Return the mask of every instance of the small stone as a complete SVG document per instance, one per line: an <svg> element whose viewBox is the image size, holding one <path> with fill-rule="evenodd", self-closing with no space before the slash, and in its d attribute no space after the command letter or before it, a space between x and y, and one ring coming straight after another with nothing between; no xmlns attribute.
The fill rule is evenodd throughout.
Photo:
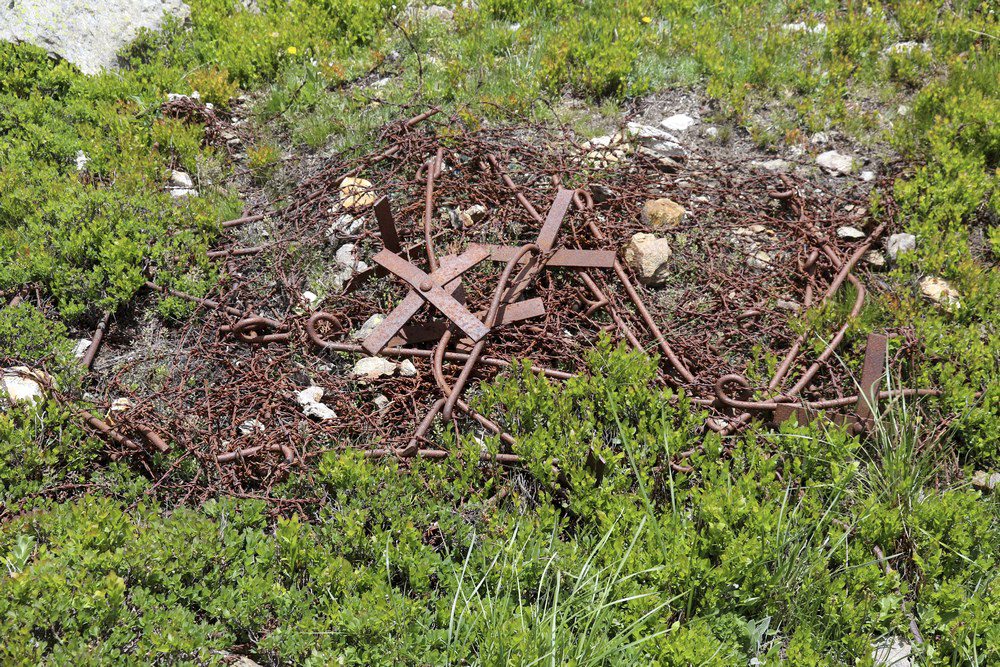
<svg viewBox="0 0 1000 667"><path fill-rule="evenodd" d="M823 132L815 132L810 138L810 143L818 145L823 144L829 143L829 138L827 133Z"/></svg>
<svg viewBox="0 0 1000 667"><path fill-rule="evenodd" d="M891 259L895 262L900 254L914 250L916 246L916 239L914 235L907 233L902 233L898 234L894 234L890 236L887 245L887 250Z"/></svg>
<svg viewBox="0 0 1000 667"><path fill-rule="evenodd" d="M607 186L600 184L591 184L590 189L592 197L595 203L603 203L618 196L616 192Z"/></svg>
<svg viewBox="0 0 1000 667"><path fill-rule="evenodd" d="M369 336L382 322L385 318L385 314L377 313L372 315L363 323L359 329L351 334L351 337L356 340L363 340Z"/></svg>
<svg viewBox="0 0 1000 667"><path fill-rule="evenodd" d="M641 222L648 228L658 230L675 228L683 222L686 214L685 209L677 203L667 198L646 201L641 213Z"/></svg>
<svg viewBox="0 0 1000 667"><path fill-rule="evenodd" d="M865 238L866 233L852 226L842 226L837 229L837 234L838 238L850 240L857 240Z"/></svg>
<svg viewBox="0 0 1000 667"><path fill-rule="evenodd" d="M90 339L79 339L74 347L73 352L73 356L78 359L82 359L84 357L92 342Z"/></svg>
<svg viewBox="0 0 1000 667"><path fill-rule="evenodd" d="M331 226L330 230L334 235L345 236L355 236L361 231L364 226L365 222L364 218L345 213L338 217L337 221Z"/></svg>
<svg viewBox="0 0 1000 667"><path fill-rule="evenodd" d="M654 149L644 146L637 147L637 154L643 155L654 161L656 167L660 170L669 173L675 173L679 171L682 166L673 158L669 157Z"/></svg>
<svg viewBox="0 0 1000 667"><path fill-rule="evenodd" d="M925 277L920 281L920 285L922 293L929 298L939 304L957 309L961 307L960 295L959 292L943 279L938 277Z"/></svg>
<svg viewBox="0 0 1000 667"><path fill-rule="evenodd" d="M754 224L749 227L749 231L755 234L763 233L768 231L764 225L758 224Z"/></svg>
<svg viewBox="0 0 1000 667"><path fill-rule="evenodd" d="M663 284L667 279L669 267L668 263L671 255L671 250L667 240L647 233L634 234L625 249L625 261L636 273L641 283L648 286L658 286Z"/></svg>
<svg viewBox="0 0 1000 667"><path fill-rule="evenodd" d="M971 484L976 488L986 491L991 491L1000 487L1000 472L989 473L985 471L975 471L971 479Z"/></svg>
<svg viewBox="0 0 1000 667"><path fill-rule="evenodd" d="M843 174L849 174L854 170L855 160L852 156L842 154L835 150L831 150L823 153L816 157L816 161L819 166L832 172Z"/></svg>
<svg viewBox="0 0 1000 667"><path fill-rule="evenodd" d="M754 233L752 229L745 227L740 227L733 230L733 234L737 236L752 236Z"/></svg>
<svg viewBox="0 0 1000 667"><path fill-rule="evenodd" d="M357 258L357 249L356 245L352 243L348 243L338 248L335 255L337 262L343 267L360 272L368 269L368 265Z"/></svg>
<svg viewBox="0 0 1000 667"><path fill-rule="evenodd" d="M650 150L658 156L670 158L685 158L686 152L677 137L661 129L631 122L626 125L627 134L630 138L635 140L638 144Z"/></svg>
<svg viewBox="0 0 1000 667"><path fill-rule="evenodd" d="M872 659L875 667L912 667L911 655L912 653L912 645L898 638L888 638L888 636L873 646L872 655Z"/></svg>
<svg viewBox="0 0 1000 667"><path fill-rule="evenodd" d="M773 160L751 162L752 166L758 167L771 172L782 173L789 171L793 165L789 162L782 159L771 159Z"/></svg>
<svg viewBox="0 0 1000 667"><path fill-rule="evenodd" d="M860 173L860 179L864 182L869 182L873 181L876 177L875 171L865 170Z"/></svg>
<svg viewBox="0 0 1000 667"><path fill-rule="evenodd" d="M396 364L380 357L364 357L356 362L351 372L352 376L363 376L369 378L376 378L382 376L390 376L396 371Z"/></svg>
<svg viewBox="0 0 1000 667"><path fill-rule="evenodd" d="M475 205L471 206L458 214L461 225L464 228L468 228L481 221L487 215L487 208L479 203Z"/></svg>
<svg viewBox="0 0 1000 667"><path fill-rule="evenodd" d="M382 411L389 405L390 401L385 395L379 394L374 399L374 403L377 410Z"/></svg>
<svg viewBox="0 0 1000 667"><path fill-rule="evenodd" d="M172 169L170 181L172 186L179 188L187 188L189 189L194 187L193 181L190 175L183 171L173 170Z"/></svg>
<svg viewBox="0 0 1000 667"><path fill-rule="evenodd" d="M869 250L864 257L866 262L871 266L875 268L882 268L886 266L886 260L883 254L875 250Z"/></svg>
<svg viewBox="0 0 1000 667"><path fill-rule="evenodd" d="M335 419L337 416L334 410L322 403L318 402L312 402L303 406L303 414L308 417L313 417L321 421Z"/></svg>
<svg viewBox="0 0 1000 667"><path fill-rule="evenodd" d="M86 156L83 150L78 150L75 157L76 170L79 172L84 170L87 164L91 159Z"/></svg>
<svg viewBox="0 0 1000 667"><path fill-rule="evenodd" d="M51 383L53 379L42 371L34 371L25 366L18 366L4 369L0 383L5 391L10 402L14 404L22 402L27 402L33 404L43 398L44 394L42 383Z"/></svg>
<svg viewBox="0 0 1000 667"><path fill-rule="evenodd" d="M760 269L766 269L771 267L772 258L769 253L762 251L758 251L747 258L747 263L749 267Z"/></svg>
<svg viewBox="0 0 1000 667"><path fill-rule="evenodd" d="M719 134L719 129L714 126L705 127L704 134L708 137L712 139L718 138Z"/></svg>
<svg viewBox="0 0 1000 667"><path fill-rule="evenodd" d="M375 195L372 189L373 187L371 182L361 178L351 177L347 177L340 183L340 203L345 209L352 210L359 210L367 208L371 206L375 203Z"/></svg>
<svg viewBox="0 0 1000 667"><path fill-rule="evenodd" d="M801 309L801 305L795 301L780 299L776 300L776 307L782 310L798 313Z"/></svg>
<svg viewBox="0 0 1000 667"><path fill-rule="evenodd" d="M312 403L320 402L324 394L324 389L321 387L313 385L298 392L296 396L296 401L302 406Z"/></svg>
<svg viewBox="0 0 1000 667"><path fill-rule="evenodd" d="M391 78L386 77L377 80L370 85L371 88L380 89L385 87L391 83Z"/></svg>
<svg viewBox="0 0 1000 667"><path fill-rule="evenodd" d="M135 403L127 397L121 397L112 401L108 411L109 414L120 413L125 412L135 407Z"/></svg>
<svg viewBox="0 0 1000 667"><path fill-rule="evenodd" d="M302 293L302 299L308 306L312 306L316 303L318 299L318 295L312 292L307 290Z"/></svg>
<svg viewBox="0 0 1000 667"><path fill-rule="evenodd" d="M415 366L410 359L406 359L399 364L399 372L402 377L415 377L417 374L417 370Z"/></svg>
<svg viewBox="0 0 1000 667"><path fill-rule="evenodd" d="M251 419L243 422L239 427L239 431L244 435L249 435L253 433L263 433L266 429L263 423L256 419Z"/></svg>
<svg viewBox="0 0 1000 667"><path fill-rule="evenodd" d="M168 190L168 191L171 196L176 199L184 198L189 197L197 197L199 193L196 189L180 188L172 188Z"/></svg>
<svg viewBox="0 0 1000 667"><path fill-rule="evenodd" d="M909 113L910 109L907 105L899 105L897 108L897 115L901 116L905 116Z"/></svg>
<svg viewBox="0 0 1000 667"><path fill-rule="evenodd" d="M784 23L781 28L787 32L802 32L814 34L822 34L826 32L826 24L821 22L811 27L804 22L796 22L792 23Z"/></svg>
<svg viewBox="0 0 1000 667"><path fill-rule="evenodd" d="M672 132L681 132L685 131L697 123L697 120L686 114L681 113L673 115L661 121L660 125L665 129Z"/></svg>

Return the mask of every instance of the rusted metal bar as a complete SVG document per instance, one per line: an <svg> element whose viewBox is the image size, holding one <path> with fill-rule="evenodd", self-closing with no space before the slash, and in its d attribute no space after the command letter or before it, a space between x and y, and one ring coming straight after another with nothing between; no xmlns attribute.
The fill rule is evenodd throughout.
<svg viewBox="0 0 1000 667"><path fill-rule="evenodd" d="M423 439L437 415L441 410L445 403L445 399L441 398L434 403L428 411L416 429L411 439L406 447L398 453L403 457L412 456L419 448L419 441Z"/></svg>
<svg viewBox="0 0 1000 667"><path fill-rule="evenodd" d="M888 339L886 335L871 333L868 337L861 377L859 398L855 410L858 420L857 425L863 428L870 428L873 422L872 417L879 385L884 371L887 353Z"/></svg>
<svg viewBox="0 0 1000 667"><path fill-rule="evenodd" d="M436 271L439 267L433 246L432 233L431 227L434 215L434 179L437 173L441 168L443 157L443 148L439 147L433 164L428 165L426 181L425 208L423 222L423 229L429 268L431 272Z"/></svg>
<svg viewBox="0 0 1000 667"><path fill-rule="evenodd" d="M558 248L545 261L546 267L609 268L613 268L616 255L614 251L572 249L568 248ZM519 249L515 247L487 244L471 244L470 247L483 247L490 251L490 260L500 262L508 262ZM521 258L522 263L529 260Z"/></svg>
<svg viewBox="0 0 1000 667"><path fill-rule="evenodd" d="M93 428L109 439L132 450L138 451L142 449L140 445L129 438L119 433L104 421L96 417L86 410L80 409L76 409L77 414L85 420Z"/></svg>
<svg viewBox="0 0 1000 667"><path fill-rule="evenodd" d="M490 330L460 303L433 280L430 276L397 255L387 250L383 250L374 256L373 260L409 284L421 298L431 303L468 336L475 341L480 341Z"/></svg>
<svg viewBox="0 0 1000 667"><path fill-rule="evenodd" d="M90 345L81 361L81 363L85 369L90 370L102 341L111 316L111 311L106 311L96 329Z"/></svg>
<svg viewBox="0 0 1000 667"><path fill-rule="evenodd" d="M294 462L294 455L291 449L285 445L273 444L269 445L259 445L230 452L218 455L215 458L218 463L229 463L250 457L264 450L277 452L281 452L285 458L285 463L290 464Z"/></svg>
<svg viewBox="0 0 1000 667"><path fill-rule="evenodd" d="M264 317L255 316L241 320L230 327L224 327L244 343L264 345L273 342L286 342L291 339L291 334L287 332L287 325L279 321ZM273 329L282 332L265 334L259 332L267 329Z"/></svg>
<svg viewBox="0 0 1000 667"><path fill-rule="evenodd" d="M176 290L158 285L150 281L146 281L145 284L150 289L174 296L182 299L187 300L212 309L221 310L231 315L238 317L243 317L244 311L228 306L224 306L217 302L209 299L196 297Z"/></svg>
<svg viewBox="0 0 1000 667"><path fill-rule="evenodd" d="M265 214L258 214L256 215L246 216L231 220L222 222L220 227L227 228L232 228L244 224L261 220L268 216Z"/></svg>
<svg viewBox="0 0 1000 667"><path fill-rule="evenodd" d="M256 246L252 247L240 248L233 249L210 251L206 254L209 258L214 259L229 257L245 256L257 254L264 250L267 246Z"/></svg>
<svg viewBox="0 0 1000 667"><path fill-rule="evenodd" d="M435 321L421 325L410 325L402 327L396 336L389 340L386 345L392 347L396 347L406 344L414 344L439 339L450 325L443 321ZM543 299L533 298L502 306L496 326L500 326L545 315ZM475 313L476 318L484 319L488 310L480 310ZM461 345L469 339L463 339L457 344Z"/></svg>

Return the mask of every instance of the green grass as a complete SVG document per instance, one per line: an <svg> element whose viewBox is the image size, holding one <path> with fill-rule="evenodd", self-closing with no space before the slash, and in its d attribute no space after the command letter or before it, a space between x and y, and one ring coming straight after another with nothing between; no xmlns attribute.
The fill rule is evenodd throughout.
<svg viewBox="0 0 1000 667"><path fill-rule="evenodd" d="M473 124L515 114L563 122L594 135L645 95L674 85L704 92L716 103L721 140L746 130L759 146L779 151L818 130L838 129L868 149L900 154L892 224L918 235L917 248L884 277L889 290L865 312L844 348L858 353L867 330L905 326L922 342L910 380L946 391L940 404L899 402L877 414L875 433L863 440L820 427L751 430L725 443L698 435L699 416L683 398L651 389L652 363L605 344L588 355L591 373L557 387L528 373L511 373L484 390L479 408L505 419L527 464L518 472L483 468L472 458L411 468L330 454L299 478L273 490L273 498L310 497L318 503L279 513L262 501L219 497L199 506L163 506L147 475L107 458L58 403L0 413L0 662L7 664L221 664L220 650L246 653L262 664L870 665L872 642L920 631L919 665L1000 665L999 500L964 483L972 471L1000 465L1000 227L1000 68L997 9L987 2L781 2L482 0L478 12L455 6L455 22L410 19L380 0L262 2L259 15L224 0L191 0L192 20L140 38L124 52L131 66L91 78L27 45L0 44L0 290L39 289L49 307L21 306L0 310L0 354L5 365L44 363L64 390L80 393L67 325L90 325L101 310L132 306L146 275L188 292L203 293L218 276L205 256L222 220L241 212L235 187L211 185L248 166L254 182L273 191L280 156L339 150L367 141L370 131L418 106L438 104ZM161 108L167 93L197 90L225 115L235 93L245 92L252 138L244 165L229 164L201 126L168 117ZM962 293L962 309L948 312L920 297L910 286L923 274L945 277ZM171 168L198 176L201 197L178 203L162 190ZM669 458L698 444L690 474L671 470ZM585 463L592 450L609 462L600 487ZM833 304L805 324L824 331L843 305ZM927 42L929 51L888 52L900 41ZM186 311L165 299L160 314L183 321ZM801 20L826 32L787 31L780 26ZM74 160L81 149L91 161L78 173ZM350 83L388 78L378 89Z"/></svg>

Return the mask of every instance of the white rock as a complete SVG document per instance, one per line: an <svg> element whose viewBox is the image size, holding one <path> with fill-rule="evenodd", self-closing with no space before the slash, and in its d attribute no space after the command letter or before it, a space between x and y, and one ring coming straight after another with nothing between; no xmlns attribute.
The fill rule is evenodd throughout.
<svg viewBox="0 0 1000 667"><path fill-rule="evenodd" d="M786 172L790 170L792 166L790 162L782 159L771 159L773 160L761 161L755 161L751 162L751 165L757 167L773 172L780 173Z"/></svg>
<svg viewBox="0 0 1000 667"><path fill-rule="evenodd" d="M850 240L856 240L865 238L866 234L863 231L851 226L842 226L837 229L837 234L838 238Z"/></svg>
<svg viewBox="0 0 1000 667"><path fill-rule="evenodd" d="M413 17L417 17L423 19L436 19L444 21L448 21L452 19L454 15L453 11L446 7L438 5L433 5L426 7L420 7L411 5L407 13Z"/></svg>
<svg viewBox="0 0 1000 667"><path fill-rule="evenodd" d="M109 407L109 414L125 412L135 407L135 403L127 397L119 397L121 398L114 399Z"/></svg>
<svg viewBox="0 0 1000 667"><path fill-rule="evenodd" d="M887 47L885 52L889 54L908 54L914 51L921 51L926 53L930 51L930 47L927 43L912 41L905 41L903 42L899 42Z"/></svg>
<svg viewBox="0 0 1000 667"><path fill-rule="evenodd" d="M381 322L385 319L385 314L377 313L372 315L363 323L359 329L351 334L351 337L356 340L363 340L369 336Z"/></svg>
<svg viewBox="0 0 1000 667"><path fill-rule="evenodd" d="M417 374L417 370L415 366L410 359L406 359L399 364L399 371L401 376L406 377L415 377Z"/></svg>
<svg viewBox="0 0 1000 667"><path fill-rule="evenodd" d="M382 394L378 394L374 399L374 403L377 410L382 411L389 405L390 401L387 397Z"/></svg>
<svg viewBox="0 0 1000 667"><path fill-rule="evenodd" d="M180 0L106 0L99 2L88 0L4 0L0 5L0 41L27 42L38 46L71 62L87 75L97 74L103 69L116 69L119 63L117 53L137 36L140 29L145 28L155 31L160 29L165 13L184 20L190 13L190 8Z"/></svg>
<svg viewBox="0 0 1000 667"><path fill-rule="evenodd" d="M821 22L811 27L804 22L795 22L793 23L786 23L782 25L782 29L788 32L805 32L815 34L822 34L826 32L826 24Z"/></svg>
<svg viewBox="0 0 1000 667"><path fill-rule="evenodd" d="M901 116L905 116L909 113L910 109L907 105L899 105L897 108L897 115Z"/></svg>
<svg viewBox="0 0 1000 667"><path fill-rule="evenodd" d="M914 235L907 233L892 234L888 239L887 250L891 259L895 261L901 253L902 254L914 250L916 246L916 239Z"/></svg>
<svg viewBox="0 0 1000 667"><path fill-rule="evenodd" d="M638 233L633 235L626 247L624 253L626 262L636 273L641 283L648 286L658 286L664 283L669 273L669 261L671 254L671 249L667 240L647 233Z"/></svg>
<svg viewBox="0 0 1000 667"><path fill-rule="evenodd" d="M84 357L92 342L90 339L79 339L74 347L73 352L73 356L78 359L82 359Z"/></svg>
<svg viewBox="0 0 1000 667"><path fill-rule="evenodd" d="M816 159L817 164L825 169L842 174L850 174L854 168L855 160L852 156L848 155L842 154L835 150L831 150L820 154Z"/></svg>
<svg viewBox="0 0 1000 667"><path fill-rule="evenodd" d="M318 299L318 295L312 292L307 290L302 293L302 299L307 305L311 306L315 304Z"/></svg>
<svg viewBox="0 0 1000 667"><path fill-rule="evenodd" d="M335 223L331 226L330 230L334 235L347 236L354 236L358 234L364 226L366 220L362 217L356 217L350 214L345 213L339 217Z"/></svg>
<svg viewBox="0 0 1000 667"><path fill-rule="evenodd" d="M860 179L865 182L870 182L874 180L876 176L875 171L865 170L860 173Z"/></svg>
<svg viewBox="0 0 1000 667"><path fill-rule="evenodd" d="M793 312L799 312L801 309L801 305L795 301L780 299L776 300L776 307L782 310Z"/></svg>
<svg viewBox="0 0 1000 667"><path fill-rule="evenodd" d="M825 144L829 142L829 138L826 132L817 132L812 135L810 139L810 143L815 144Z"/></svg>
<svg viewBox="0 0 1000 667"><path fill-rule="evenodd" d="M719 134L719 129L714 126L710 126L704 129L704 134L710 138L713 139L717 138Z"/></svg>
<svg viewBox="0 0 1000 667"><path fill-rule="evenodd" d="M977 488L984 491L991 491L1000 488L1000 472L996 472L990 473L986 471L979 470L974 472L970 481L973 487Z"/></svg>
<svg viewBox="0 0 1000 667"><path fill-rule="evenodd" d="M43 399L44 393L41 382L51 382L51 378L42 372L32 370L25 366L18 366L4 369L2 377L0 381L11 403L27 402L33 404L37 401Z"/></svg>
<svg viewBox="0 0 1000 667"><path fill-rule="evenodd" d="M352 376L363 376L369 378L376 378L382 376L390 376L396 371L396 364L380 357L364 357L356 362L351 372Z"/></svg>
<svg viewBox="0 0 1000 667"><path fill-rule="evenodd" d="M959 292L943 279L938 277L925 277L920 282L921 290L925 296L942 305L957 309L961 307L960 295Z"/></svg>
<svg viewBox="0 0 1000 667"><path fill-rule="evenodd" d="M87 164L91 159L86 156L83 150L78 150L75 157L76 170L79 172L84 170Z"/></svg>
<svg viewBox="0 0 1000 667"><path fill-rule="evenodd" d="M296 396L296 401L302 406L312 403L320 402L324 394L324 389L321 387L313 385L298 392Z"/></svg>
<svg viewBox="0 0 1000 667"><path fill-rule="evenodd" d="M169 188L168 191L172 197L176 198L197 197L199 193L196 189L180 188Z"/></svg>
<svg viewBox="0 0 1000 667"><path fill-rule="evenodd" d="M334 410L322 403L316 402L312 402L303 406L303 414L308 417L313 417L323 421L335 419L337 416Z"/></svg>
<svg viewBox="0 0 1000 667"><path fill-rule="evenodd" d="M239 431L244 435L249 435L253 433L263 433L266 429L264 424L260 421L256 419L251 419L243 422L239 427Z"/></svg>
<svg viewBox="0 0 1000 667"><path fill-rule="evenodd" d="M912 667L912 662L911 658L912 650L912 645L899 638L887 638L882 640L873 647L872 656L875 667Z"/></svg>
<svg viewBox="0 0 1000 667"><path fill-rule="evenodd" d="M681 113L673 115L661 121L660 125L665 129L672 132L681 132L685 131L697 123L697 120L686 114Z"/></svg>
<svg viewBox="0 0 1000 667"><path fill-rule="evenodd" d="M626 125L627 135L640 145L651 150L659 156L671 158L684 158L686 153L676 136L658 128L631 122Z"/></svg>

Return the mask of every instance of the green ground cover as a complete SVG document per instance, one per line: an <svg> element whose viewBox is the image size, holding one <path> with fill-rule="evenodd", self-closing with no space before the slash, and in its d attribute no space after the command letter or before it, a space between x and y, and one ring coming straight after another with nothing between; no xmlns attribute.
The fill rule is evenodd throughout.
<svg viewBox="0 0 1000 667"><path fill-rule="evenodd" d="M0 657L3 664L203 664L222 661L218 649L248 654L262 664L870 664L873 641L920 632L919 665L1000 665L999 497L968 485L969 472L1000 467L1000 91L1000 18L990 2L657 2L483 1L477 9L456 8L453 22L408 17L401 7L377 0L262 2L260 15L223 0L192 0L191 22L142 36L124 52L130 67L91 78L27 45L0 44L0 290L37 287L53 304L44 312L26 304L0 310L0 355L5 365L44 363L64 388L80 387L66 326L91 327L102 310L131 305L146 276L197 294L215 283L217 269L204 257L221 221L240 213L235 174L248 167L277 194L282 156L349 146L409 105L439 104L475 119L516 112L572 122L582 130L669 86L703 89L718 105L718 124L748 130L760 146L778 149L816 130L839 129L861 145L899 153L894 226L916 234L918 245L885 279L895 287L867 316L883 327L909 326L924 344L916 379L945 389L949 429L935 428L939 414L905 404L880 417L876 434L863 440L820 429L750 430L724 458L711 440L688 474L670 471L668 454L692 447L697 414L650 388L651 363L607 346L593 353L591 376L558 388L527 375L502 379L480 399L515 415L526 471L515 474L460 460L408 469L333 455L273 494L318 501L276 518L263 500L219 498L197 507L163 505L144 471L104 460L100 441L87 437L56 403L0 414ZM200 126L163 114L167 93L195 90L225 113L233 96L245 92L253 137L244 165L234 165ZM962 307L948 310L922 299L912 284L924 274L944 277L960 291ZM201 196L175 201L163 190L171 168L194 174ZM591 446L605 455L611 472L596 489L584 462ZM909 40L929 46L892 52L891 45ZM378 89L352 84L383 76L389 81ZM782 29L798 20L826 31ZM183 319L175 304L164 301L162 314ZM78 150L91 160L79 171Z"/></svg>

